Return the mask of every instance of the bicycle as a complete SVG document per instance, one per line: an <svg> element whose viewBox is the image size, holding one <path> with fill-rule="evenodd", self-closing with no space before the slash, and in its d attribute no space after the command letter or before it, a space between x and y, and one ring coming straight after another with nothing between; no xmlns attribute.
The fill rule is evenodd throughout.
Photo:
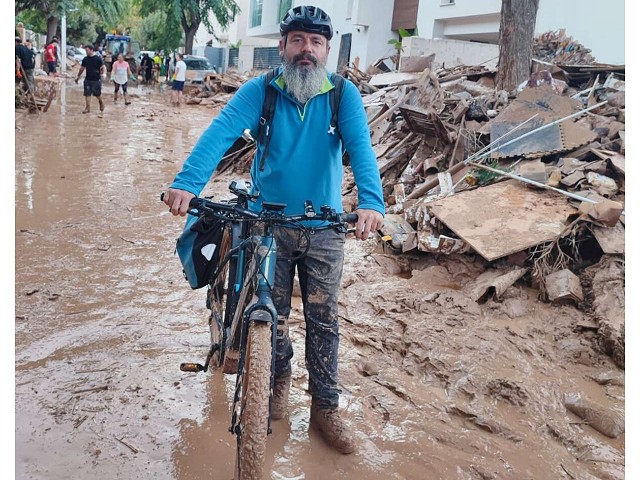
<svg viewBox="0 0 640 480"><path fill-rule="evenodd" d="M311 229L338 228L347 233L346 223L357 223L357 213L339 213L327 206L323 206L318 214L309 200L304 205L304 215L284 215L285 204L263 202L261 212L249 210L249 203L258 200L258 192L250 193L250 183L245 181L233 181L228 188L236 197L226 202L214 202L206 198L193 198L190 203L188 214L224 220L225 230L220 243L220 262L209 283L207 294L207 306L211 311L209 322L211 345L204 364L194 363L181 363L180 370L187 372L208 371L210 364L228 374L237 374L232 409L230 432L236 435L237 443L235 478L241 480L258 479L262 477L267 435L271 433L271 407L274 383L275 355L278 316L271 297L272 286L274 282L277 250L273 232L274 227L283 226L302 229L307 239L307 246L297 259L305 255L310 245L309 236ZM300 222L319 221L320 226L308 227Z"/></svg>

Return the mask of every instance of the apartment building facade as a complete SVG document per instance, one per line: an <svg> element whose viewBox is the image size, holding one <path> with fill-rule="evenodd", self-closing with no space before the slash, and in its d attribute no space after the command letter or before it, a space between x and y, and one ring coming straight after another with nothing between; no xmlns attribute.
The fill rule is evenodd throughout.
<svg viewBox="0 0 640 480"><path fill-rule="evenodd" d="M325 10L331 16L335 32L327 65L330 70L338 70L341 66L358 58L361 70L380 58L392 55L396 52L389 40L398 37L398 28L403 28L426 40L449 40L447 50L437 50L436 57L479 64L488 57L496 57L502 0L253 0L238 0L242 12L226 32L217 27L218 41L202 28L196 35L194 53L201 51L207 41L212 41L214 47L228 49L226 67L231 66L243 71L259 68L268 68L278 64L279 22L289 8L305 4L312 4ZM624 26L625 0L610 0L606 4L600 0L541 0L536 21L536 34L564 28L567 34L591 50L598 62L624 64ZM404 55L416 51L407 48ZM239 41L243 44L238 48L233 48Z"/></svg>

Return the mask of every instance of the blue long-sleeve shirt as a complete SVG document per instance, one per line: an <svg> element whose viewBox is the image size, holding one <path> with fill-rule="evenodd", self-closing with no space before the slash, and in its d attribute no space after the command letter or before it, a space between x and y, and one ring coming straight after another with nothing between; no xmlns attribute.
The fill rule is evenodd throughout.
<svg viewBox="0 0 640 480"><path fill-rule="evenodd" d="M251 208L260 210L262 201L286 203L286 214L303 214L305 200L311 200L318 211L322 205L329 205L338 212L342 212L341 191L343 172L341 143L337 132L330 133L331 110L328 93L335 85L327 78L320 92L303 106L286 92L283 78L279 74L271 83L278 92L268 153L262 172L260 166L264 146L258 143L251 171L252 188L259 193L258 201ZM245 83L236 93L199 139L171 187L199 195L209 180L223 155L247 127L256 139L265 95L264 77L260 76ZM375 154L372 148L369 129L361 97L355 85L346 80L338 113L338 127L345 148L349 155L358 191L358 208L375 210L384 215L385 211L380 177Z"/></svg>

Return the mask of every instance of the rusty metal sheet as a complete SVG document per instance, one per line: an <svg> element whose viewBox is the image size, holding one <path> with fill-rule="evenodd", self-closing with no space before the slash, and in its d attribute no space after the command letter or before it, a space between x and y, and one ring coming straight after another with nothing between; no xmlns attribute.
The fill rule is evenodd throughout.
<svg viewBox="0 0 640 480"><path fill-rule="evenodd" d="M498 146L542 126L572 114L580 105L574 100L568 97L560 95L549 85L524 89L500 114L489 123L492 142L534 115L538 115L511 135L498 142ZM557 124L504 147L500 148L492 154L492 158L506 158L516 156L528 155L539 156L574 149L593 141L598 137L594 132L573 122L573 119Z"/></svg>
<svg viewBox="0 0 640 480"><path fill-rule="evenodd" d="M554 239L563 231L568 216L576 212L575 208L568 203L566 198L545 190L533 190L514 180L509 180L473 190L463 192L435 201L429 205L432 214L436 217L487 260L491 261Z"/></svg>

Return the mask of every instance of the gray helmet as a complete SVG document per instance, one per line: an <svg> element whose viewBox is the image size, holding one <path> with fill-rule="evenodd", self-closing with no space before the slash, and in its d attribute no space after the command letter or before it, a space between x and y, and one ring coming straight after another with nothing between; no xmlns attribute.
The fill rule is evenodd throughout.
<svg viewBox="0 0 640 480"><path fill-rule="evenodd" d="M318 7L310 6L298 6L289 10L280 24L280 32L283 37L290 31L301 31L320 34L324 36L329 40L333 37L333 30L330 17L323 10Z"/></svg>

